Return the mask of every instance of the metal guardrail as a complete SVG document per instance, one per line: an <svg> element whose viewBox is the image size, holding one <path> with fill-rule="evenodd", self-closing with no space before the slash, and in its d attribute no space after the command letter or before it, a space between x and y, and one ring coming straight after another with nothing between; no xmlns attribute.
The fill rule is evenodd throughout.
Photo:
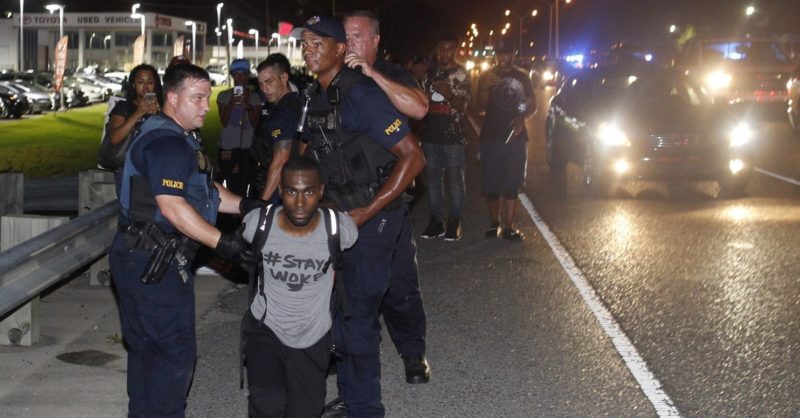
<svg viewBox="0 0 800 418"><path fill-rule="evenodd" d="M117 218L119 206L117 201L112 201L96 209L0 253L0 318L14 310L60 280L105 254L109 249L116 230Z"/></svg>

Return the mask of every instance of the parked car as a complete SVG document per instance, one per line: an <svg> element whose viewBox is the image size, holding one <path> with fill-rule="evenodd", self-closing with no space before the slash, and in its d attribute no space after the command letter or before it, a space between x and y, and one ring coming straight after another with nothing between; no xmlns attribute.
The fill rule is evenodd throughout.
<svg viewBox="0 0 800 418"><path fill-rule="evenodd" d="M747 105L754 110L774 108L784 110L787 102L787 92L786 85L794 65L791 61L788 54L777 41L767 38L735 37L723 38L694 38L688 41L676 58L676 67L687 72L706 88L715 99L734 105Z"/></svg>
<svg viewBox="0 0 800 418"><path fill-rule="evenodd" d="M51 105L50 95L47 91L21 83L10 81L1 81L0 85L4 86L17 94L25 97L28 101L30 106L29 107L28 113L37 114L41 113L45 110L49 110Z"/></svg>
<svg viewBox="0 0 800 418"><path fill-rule="evenodd" d="M676 69L638 66L632 67L610 66L584 70L570 77L551 100L546 121L546 158L552 171L563 170L568 162L574 162L583 168L584 183L590 195L603 195L613 186L629 180L676 181L718 181L724 194L734 196L743 193L753 172L752 146L754 133L746 121L737 119L726 105L715 105L694 80Z"/></svg>
<svg viewBox="0 0 800 418"><path fill-rule="evenodd" d="M66 76L64 79L64 86L70 88L80 90L87 100L86 104L90 104L99 103L107 100L107 92L102 88L80 77Z"/></svg>
<svg viewBox="0 0 800 418"><path fill-rule="evenodd" d="M0 98L3 102L2 110L0 108L0 117L5 118L19 118L28 111L29 104L26 98L12 91L4 86L0 85Z"/></svg>

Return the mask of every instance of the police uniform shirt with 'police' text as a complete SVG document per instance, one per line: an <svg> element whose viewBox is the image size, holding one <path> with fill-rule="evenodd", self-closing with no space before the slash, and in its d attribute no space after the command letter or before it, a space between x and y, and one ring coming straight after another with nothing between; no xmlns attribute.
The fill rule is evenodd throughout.
<svg viewBox="0 0 800 418"><path fill-rule="evenodd" d="M157 130L146 134L141 140L153 135L160 136L142 148L134 147L131 157L134 164L149 181L154 196L161 195L169 195L186 197L188 190L188 181L192 174L198 170L198 164L196 160L196 152L190 146L182 135L174 131L162 130Z"/></svg>
<svg viewBox="0 0 800 418"><path fill-rule="evenodd" d="M338 112L341 118L342 127L345 131L353 133L364 133L388 150L410 133L406 117L397 111L383 92L375 83L368 79L362 79L353 84L349 89L346 95L338 106ZM323 90L317 99L323 102L328 100Z"/></svg>

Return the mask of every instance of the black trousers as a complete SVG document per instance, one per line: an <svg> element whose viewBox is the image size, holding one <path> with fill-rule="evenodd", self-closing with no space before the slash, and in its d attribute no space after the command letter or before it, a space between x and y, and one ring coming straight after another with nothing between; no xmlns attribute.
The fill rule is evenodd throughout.
<svg viewBox="0 0 800 418"><path fill-rule="evenodd" d="M330 333L309 348L303 349L292 348L283 344L269 327L258 321L248 311L245 327L245 342L244 351L246 362L249 394L248 403L249 417L281 417L294 418L319 417L324 409L327 371L330 358Z"/></svg>

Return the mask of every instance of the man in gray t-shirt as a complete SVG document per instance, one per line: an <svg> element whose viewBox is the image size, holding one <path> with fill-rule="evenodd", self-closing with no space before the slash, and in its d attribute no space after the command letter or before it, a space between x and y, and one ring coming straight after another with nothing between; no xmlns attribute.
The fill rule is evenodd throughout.
<svg viewBox="0 0 800 418"><path fill-rule="evenodd" d="M316 162L306 157L294 157L286 162L282 169L279 190L283 206L276 209L266 244L262 250L263 283L259 282L258 291L250 307L251 315L246 319L244 352L247 363L249 416L318 416L324 407L327 371L330 354L329 331L331 327L330 298L333 287L334 273L332 266L323 273L323 267L330 256L327 233L322 212L317 206L324 192L319 167ZM357 240L358 230L352 218L339 212L338 230L342 249L350 248ZM243 237L252 243L257 228L264 229L264 225L259 225L260 211L255 209L245 216Z"/></svg>

